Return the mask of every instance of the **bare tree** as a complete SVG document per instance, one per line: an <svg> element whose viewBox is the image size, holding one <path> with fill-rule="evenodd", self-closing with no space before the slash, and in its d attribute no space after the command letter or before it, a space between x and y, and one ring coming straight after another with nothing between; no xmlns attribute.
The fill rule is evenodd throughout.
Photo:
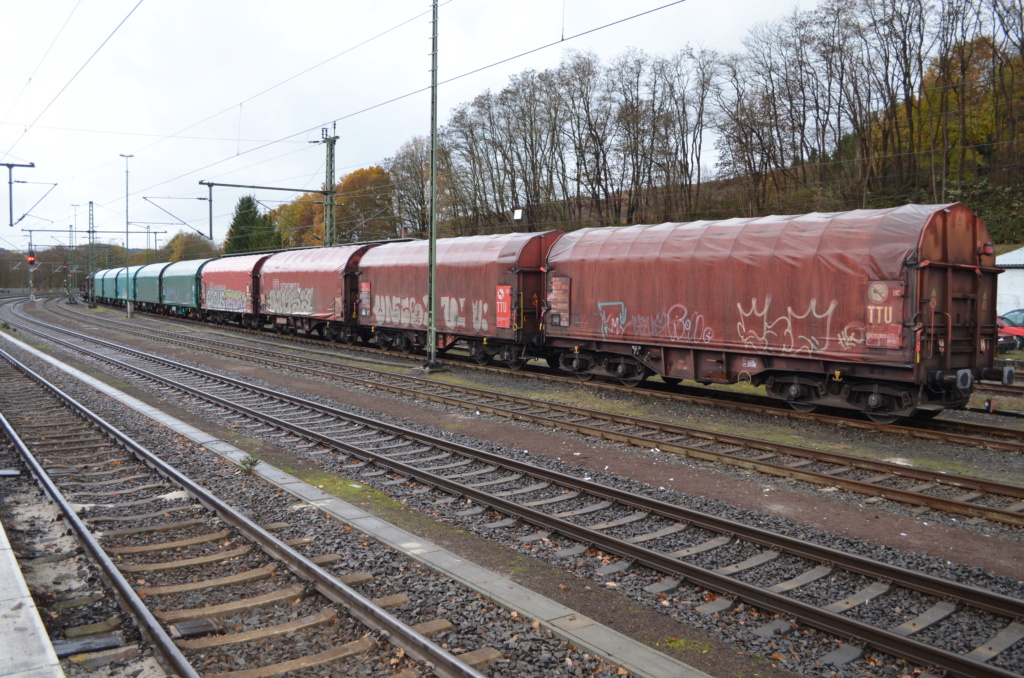
<svg viewBox="0 0 1024 678"><path fill-rule="evenodd" d="M392 191L395 217L403 232L414 237L421 237L426 233L429 226L429 140L425 137L415 137L403 144L395 155L385 161L384 168L390 177L393 186Z"/></svg>

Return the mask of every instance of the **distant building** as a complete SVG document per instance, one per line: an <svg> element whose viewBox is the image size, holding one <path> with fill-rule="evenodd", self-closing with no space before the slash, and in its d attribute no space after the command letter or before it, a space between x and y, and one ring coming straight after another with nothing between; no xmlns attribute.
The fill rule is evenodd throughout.
<svg viewBox="0 0 1024 678"><path fill-rule="evenodd" d="M1007 270L998 276L997 313L1001 315L1016 309L1024 308L1024 247L996 257L996 265Z"/></svg>

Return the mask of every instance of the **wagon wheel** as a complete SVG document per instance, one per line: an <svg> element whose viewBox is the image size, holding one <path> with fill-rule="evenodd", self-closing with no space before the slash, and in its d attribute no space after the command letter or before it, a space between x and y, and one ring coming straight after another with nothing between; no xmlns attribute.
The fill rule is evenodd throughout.
<svg viewBox="0 0 1024 678"><path fill-rule="evenodd" d="M404 354L408 354L412 352L414 347L412 342L405 334L397 336L393 344L395 349Z"/></svg>
<svg viewBox="0 0 1024 678"><path fill-rule="evenodd" d="M355 330L347 329L343 331L343 336L344 340L347 345L352 346L356 344L359 338L358 334Z"/></svg>
<svg viewBox="0 0 1024 678"><path fill-rule="evenodd" d="M488 365L493 359L495 354L487 351L482 344L475 342L470 344L470 357L476 361L480 365Z"/></svg>
<svg viewBox="0 0 1024 678"><path fill-rule="evenodd" d="M817 410L818 404L799 401L788 401L789 406L795 411L805 413L811 413Z"/></svg>
<svg viewBox="0 0 1024 678"><path fill-rule="evenodd" d="M633 388L639 385L645 380L647 375L642 373L629 378L619 378L618 381L624 386L631 388Z"/></svg>
<svg viewBox="0 0 1024 678"><path fill-rule="evenodd" d="M574 374L578 380L583 381L589 381L593 379L594 375L588 372L575 372Z"/></svg>
<svg viewBox="0 0 1024 678"><path fill-rule="evenodd" d="M879 424L893 424L901 419L901 415L888 414L873 412L865 412L865 415L872 421Z"/></svg>
<svg viewBox="0 0 1024 678"><path fill-rule="evenodd" d="M509 369L516 371L520 370L526 365L529 360L518 347L512 346L506 346L500 353L500 359L506 364Z"/></svg>
<svg viewBox="0 0 1024 678"><path fill-rule="evenodd" d="M510 360L506 360L506 363L509 369L516 371L520 370L528 363L528 358L521 356L514 358Z"/></svg>

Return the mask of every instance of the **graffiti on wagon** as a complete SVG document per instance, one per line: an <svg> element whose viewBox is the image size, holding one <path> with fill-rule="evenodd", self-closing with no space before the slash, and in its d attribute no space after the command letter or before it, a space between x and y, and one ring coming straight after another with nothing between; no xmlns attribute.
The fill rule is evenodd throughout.
<svg viewBox="0 0 1024 678"><path fill-rule="evenodd" d="M676 304L664 311L653 315L637 314L630 315L624 302L606 302L597 304L601 317L601 330L603 339L638 338L646 337L664 339L675 342L710 343L715 334L702 314L692 312L684 305Z"/></svg>
<svg viewBox="0 0 1024 678"><path fill-rule="evenodd" d="M313 295L314 297L314 288L301 288L298 283L279 283L275 279L273 289L266 292L265 301L268 312L284 314L303 315L313 314L314 310Z"/></svg>
<svg viewBox="0 0 1024 678"><path fill-rule="evenodd" d="M490 324L488 320L489 305L486 301L447 296L441 296L439 300L440 310L439 317L441 326L447 331L455 332L459 330L467 331L470 326L476 333L489 331ZM376 295L373 301L373 312L377 322L382 324L405 327L423 327L426 323L428 302L427 298L388 296Z"/></svg>
<svg viewBox="0 0 1024 678"><path fill-rule="evenodd" d="M749 309L744 309L743 304L737 304L740 319L737 325L737 332L744 346L760 351L794 354L804 353L809 354L827 349L832 340L832 320L839 301L832 300L824 310L819 310L819 301L812 297L804 311L796 311L791 307L787 307L784 313L771 312L772 297L766 297L761 302L752 298ZM844 349L859 343L856 329L848 326L838 335L837 340Z"/></svg>
<svg viewBox="0 0 1024 678"><path fill-rule="evenodd" d="M206 307L212 310L238 312L244 313L247 309L246 301L248 296L247 291L229 289L222 285L207 287L205 295L205 301Z"/></svg>

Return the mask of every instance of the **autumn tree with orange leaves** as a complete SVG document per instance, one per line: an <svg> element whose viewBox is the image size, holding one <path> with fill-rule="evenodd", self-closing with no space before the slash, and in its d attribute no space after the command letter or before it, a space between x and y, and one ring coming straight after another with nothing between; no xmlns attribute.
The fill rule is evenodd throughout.
<svg viewBox="0 0 1024 678"><path fill-rule="evenodd" d="M400 235L400 228L394 213L392 185L388 172L379 166L356 170L344 177L338 187L336 211L338 242L354 242L395 238Z"/></svg>

